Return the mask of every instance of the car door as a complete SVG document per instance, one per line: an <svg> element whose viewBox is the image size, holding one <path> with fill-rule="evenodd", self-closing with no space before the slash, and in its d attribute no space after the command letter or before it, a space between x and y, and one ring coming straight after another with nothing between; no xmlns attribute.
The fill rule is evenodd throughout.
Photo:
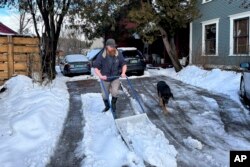
<svg viewBox="0 0 250 167"><path fill-rule="evenodd" d="M245 82L246 95L249 100L250 98L250 70L246 72L245 71L243 75L245 76L243 77Z"/></svg>

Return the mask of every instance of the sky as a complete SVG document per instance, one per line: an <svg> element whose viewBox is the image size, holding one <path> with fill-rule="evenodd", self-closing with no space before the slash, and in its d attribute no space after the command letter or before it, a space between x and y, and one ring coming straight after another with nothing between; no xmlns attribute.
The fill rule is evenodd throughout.
<svg viewBox="0 0 250 167"><path fill-rule="evenodd" d="M0 8L0 22L1 22L10 28L15 31L18 31L19 27L19 18L18 14L11 12L11 10L4 8Z"/></svg>
<svg viewBox="0 0 250 167"><path fill-rule="evenodd" d="M98 79L94 76L79 76L70 78L62 76L57 67L58 73L56 79L50 84L46 86L42 86L34 82L28 77L21 75L12 78L5 83L6 91L0 94L0 164L4 167L25 167L29 166L44 167L48 162L55 149L58 140L62 131L64 121L67 115L69 104L69 95L66 84L67 81L85 80L89 78ZM82 111L85 121L85 126L82 128L85 135L75 152L76 156L86 156L81 165L83 167L115 167L125 165L132 167L144 167L143 160L159 167L177 167L176 155L178 154L175 147L169 143L168 139L164 137L163 132L147 119L132 125L126 122L119 127L127 138L133 142L134 152L130 151L123 142L110 112L103 114L100 106L104 107L100 93L89 93L81 95L82 103ZM145 71L144 77L160 75L164 75L214 92L226 94L233 99L240 103L238 96L240 77L240 73L222 71L218 69L207 71L195 66L188 66L178 73L175 72L173 68L168 69L152 70ZM183 142L195 149L202 149L202 143L191 137L183 138ZM218 125L211 124L215 130ZM212 116L213 112L207 113ZM243 148L246 144L242 143ZM132 79L137 77L129 77Z"/></svg>
<svg viewBox="0 0 250 167"><path fill-rule="evenodd" d="M1 22L13 30L17 32L18 32L19 28L19 14L16 12L12 12L14 11L7 8L0 8L0 22ZM32 20L27 28L29 28L31 30L31 34L36 34L35 31L34 26L32 26L33 20ZM85 35L83 34L79 34L79 35L82 40L86 40ZM40 29L41 31L45 28L39 23L38 24L38 29ZM63 33L68 32L62 28L61 31ZM64 21L66 18L65 16ZM64 31L66 32L63 32Z"/></svg>
<svg viewBox="0 0 250 167"><path fill-rule="evenodd" d="M14 11L14 9L2 8L0 8L0 22L2 22L2 23L10 28L15 31L18 32L19 28L19 17L20 17L18 12ZM32 34L35 34L34 26L32 26L31 21L30 24L25 28L30 28ZM38 26L39 28L39 23ZM40 29L42 29L41 27Z"/></svg>

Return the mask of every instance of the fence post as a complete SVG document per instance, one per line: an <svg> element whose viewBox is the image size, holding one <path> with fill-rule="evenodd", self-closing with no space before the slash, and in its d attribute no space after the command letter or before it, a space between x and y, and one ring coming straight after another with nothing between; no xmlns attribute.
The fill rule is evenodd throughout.
<svg viewBox="0 0 250 167"><path fill-rule="evenodd" d="M12 75L14 74L14 65L13 50L14 52L13 45L13 40L12 36L8 35L7 37L8 39L8 76L9 78L13 76Z"/></svg>

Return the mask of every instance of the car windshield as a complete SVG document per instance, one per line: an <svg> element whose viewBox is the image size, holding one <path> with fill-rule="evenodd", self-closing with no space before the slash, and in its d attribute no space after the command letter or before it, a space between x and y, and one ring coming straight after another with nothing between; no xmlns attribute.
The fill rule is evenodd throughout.
<svg viewBox="0 0 250 167"><path fill-rule="evenodd" d="M127 51L123 51L123 53L122 51L124 58L143 58L141 54L136 50L131 50Z"/></svg>

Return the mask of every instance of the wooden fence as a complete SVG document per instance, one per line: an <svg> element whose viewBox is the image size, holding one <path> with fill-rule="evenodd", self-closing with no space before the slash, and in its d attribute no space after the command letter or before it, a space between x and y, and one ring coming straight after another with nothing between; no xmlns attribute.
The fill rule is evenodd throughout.
<svg viewBox="0 0 250 167"><path fill-rule="evenodd" d="M20 74L28 76L32 76L35 72L40 72L41 70L41 63L39 43L39 39L37 38L22 36L0 36L0 84L1 84L6 80L13 76Z"/></svg>

